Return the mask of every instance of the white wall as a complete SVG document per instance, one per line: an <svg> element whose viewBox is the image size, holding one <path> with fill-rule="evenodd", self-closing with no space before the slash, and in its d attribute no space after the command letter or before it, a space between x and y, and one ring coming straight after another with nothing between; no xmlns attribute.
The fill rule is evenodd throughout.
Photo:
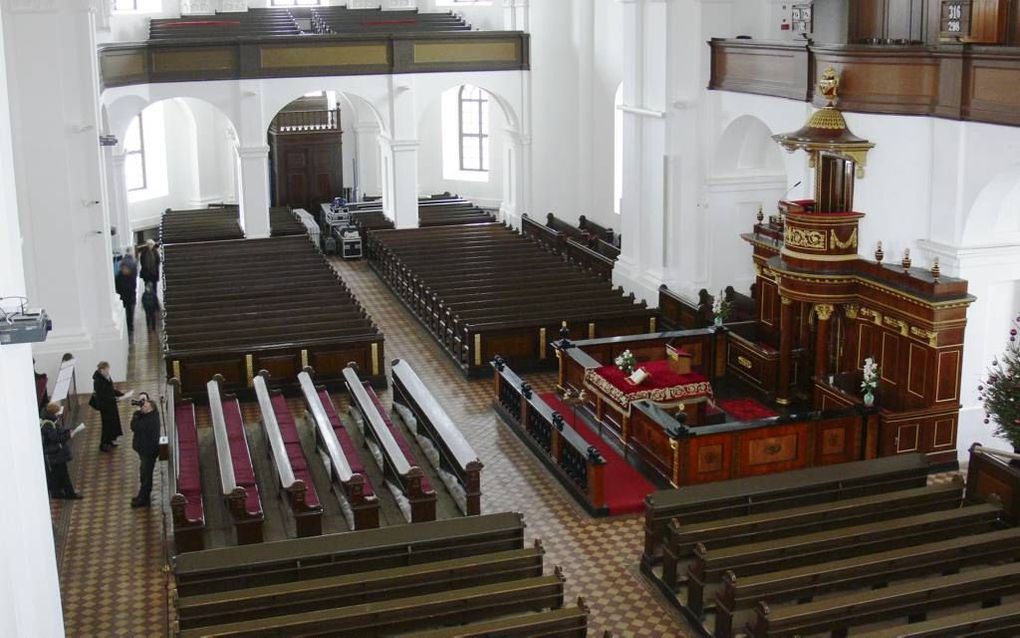
<svg viewBox="0 0 1020 638"><path fill-rule="evenodd" d="M489 155L490 163L487 173L465 174L459 171L458 140L458 86L442 93L440 98L420 107L419 133L418 170L419 193L423 195L450 192L472 200L478 205L498 209L503 196L502 174L504 163L504 139L507 122L498 104L490 97L488 106L490 121Z"/></svg>
<svg viewBox="0 0 1020 638"><path fill-rule="evenodd" d="M133 231L158 226L161 214L168 208L175 209L200 208L212 203L237 201L233 161L232 126L223 113L204 101L190 98L176 98L158 102L146 108L142 113L146 155L147 188L143 191L128 192L128 207Z"/></svg>

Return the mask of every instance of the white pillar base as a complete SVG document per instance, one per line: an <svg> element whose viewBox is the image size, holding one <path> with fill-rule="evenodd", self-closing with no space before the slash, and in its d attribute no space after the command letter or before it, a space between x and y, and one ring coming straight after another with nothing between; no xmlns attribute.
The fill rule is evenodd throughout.
<svg viewBox="0 0 1020 638"><path fill-rule="evenodd" d="M269 195L269 168L268 163L269 145L237 148L239 164L240 220L246 239L268 238L271 232L269 217L270 200Z"/></svg>

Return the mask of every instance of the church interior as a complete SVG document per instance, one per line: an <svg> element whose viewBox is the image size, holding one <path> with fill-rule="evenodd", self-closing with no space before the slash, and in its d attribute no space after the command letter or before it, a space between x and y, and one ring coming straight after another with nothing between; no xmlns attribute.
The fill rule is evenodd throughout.
<svg viewBox="0 0 1020 638"><path fill-rule="evenodd" d="M40 638L71 636L901 637L1020 636L1020 0L0 0L0 585L0 636Z"/></svg>

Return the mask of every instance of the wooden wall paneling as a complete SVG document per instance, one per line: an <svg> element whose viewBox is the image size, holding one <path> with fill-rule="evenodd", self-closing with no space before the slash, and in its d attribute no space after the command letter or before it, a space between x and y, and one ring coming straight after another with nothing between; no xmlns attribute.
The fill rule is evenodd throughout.
<svg viewBox="0 0 1020 638"><path fill-rule="evenodd" d="M936 381L934 402L941 403L958 404L960 399L960 386L962 351L962 347L954 347L952 348L938 350L936 356Z"/></svg>
<svg viewBox="0 0 1020 638"><path fill-rule="evenodd" d="M965 119L988 122L1016 125L1020 125L1020 92L1016 88L1020 83L1020 59L994 47L980 47L968 52L964 59L964 74L962 80L962 115Z"/></svg>
<svg viewBox="0 0 1020 638"><path fill-rule="evenodd" d="M1002 44L1006 43L1008 30L1007 19L1009 8L1008 0L972 0L971 10L970 35L963 40L967 42L987 44Z"/></svg>
<svg viewBox="0 0 1020 638"><path fill-rule="evenodd" d="M806 43L764 43L744 41L712 39L712 71L709 89L728 90L779 96L806 101L814 81L808 82L808 59Z"/></svg>
<svg viewBox="0 0 1020 638"><path fill-rule="evenodd" d="M889 0L851 0L851 8L849 30L851 43L857 43L874 38L883 39L887 36L887 17Z"/></svg>

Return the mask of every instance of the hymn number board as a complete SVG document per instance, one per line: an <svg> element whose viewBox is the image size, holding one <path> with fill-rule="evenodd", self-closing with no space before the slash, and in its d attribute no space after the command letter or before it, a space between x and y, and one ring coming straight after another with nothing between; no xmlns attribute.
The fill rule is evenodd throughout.
<svg viewBox="0 0 1020 638"><path fill-rule="evenodd" d="M971 10L972 0L942 0L940 38L956 40L968 37L970 32Z"/></svg>

